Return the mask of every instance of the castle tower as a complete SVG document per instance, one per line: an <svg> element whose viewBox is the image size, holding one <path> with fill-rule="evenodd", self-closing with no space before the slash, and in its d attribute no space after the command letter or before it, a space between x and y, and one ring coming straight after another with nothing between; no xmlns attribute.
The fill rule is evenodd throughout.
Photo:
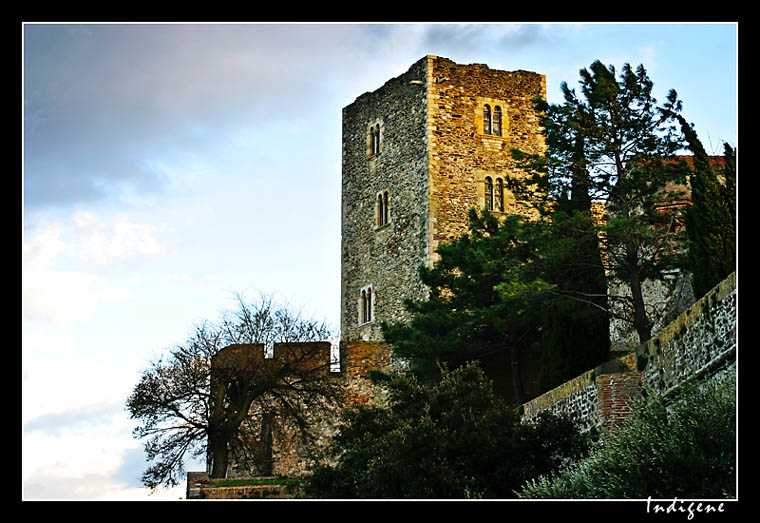
<svg viewBox="0 0 760 523"><path fill-rule="evenodd" d="M437 259L436 249L438 245L467 231L469 208L486 208L505 214L526 212L502 184L506 175L518 174L510 153L512 147L529 152L541 152L546 148L532 100L546 97L545 75L524 71L498 71L481 64L459 65L446 58L427 56L412 65L408 71L373 92L363 94L343 110L342 191L342 240L341 337L345 340L382 340L381 322L405 321L404 299L423 299L427 292L418 275L419 265L432 266Z"/></svg>

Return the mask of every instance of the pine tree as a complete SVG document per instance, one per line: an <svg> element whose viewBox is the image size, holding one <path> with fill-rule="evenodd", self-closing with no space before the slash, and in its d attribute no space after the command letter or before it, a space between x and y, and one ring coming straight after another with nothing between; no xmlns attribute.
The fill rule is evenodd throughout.
<svg viewBox="0 0 760 523"><path fill-rule="evenodd" d="M545 113L544 124L547 135L547 155L543 158L514 153L524 166L533 167L534 177L512 183L512 187L524 185L522 195L542 185L546 190L536 191L544 200L533 202L548 215L561 209L565 200L584 202L583 208L576 206L574 210L590 216L588 201L603 202L606 209L606 223L596 227L597 236L603 243L603 258L607 275L612 280L624 282L631 294L618 296L610 295L609 311L623 309L622 317L630 321L642 344L651 337L652 320L648 315L643 290L644 281L661 279L664 271L678 265L678 229L669 226L673 217L659 210L658 206L665 198L664 189L678 174L671 162L682 145L671 124L671 116L658 107L652 92L653 84L642 65L634 69L626 63L617 79L615 69L596 61L589 68L580 70L580 96L563 81L562 86L565 102L561 104L538 103ZM585 297L581 289L569 286L567 296L575 292L575 299L586 300L589 294L598 294L590 287ZM671 102L677 103L676 91L671 91ZM593 281L598 273L595 269L588 273ZM594 305L604 308L603 302Z"/></svg>
<svg viewBox="0 0 760 523"><path fill-rule="evenodd" d="M553 285L555 294L552 300L547 300L542 308L542 363L539 381L542 390L548 390L607 360L609 356L609 316L607 310L607 288L599 241L592 212L592 202L585 160L585 147L587 139L570 124L572 120L554 112L555 119L548 137L551 143L565 145L566 156L554 166L555 173L561 169L567 171L568 188L556 192L551 204L542 208L546 218L547 241L542 248L545 261L542 270L543 277ZM544 187L543 192L550 192Z"/></svg>
<svg viewBox="0 0 760 523"><path fill-rule="evenodd" d="M439 363L445 363L454 368L470 361L498 353L508 353L514 402L520 404L526 401L521 370L521 351L538 337L539 297L546 284L532 269L539 255L536 250L541 232L539 225L516 215L501 221L486 211L479 215L471 210L469 233L440 245L437 252L441 258L433 268L420 268L421 281L429 288L429 297L424 300L406 302L406 306L413 318L407 323L383 324L383 335L396 354L410 362L417 374L435 379Z"/></svg>
<svg viewBox="0 0 760 523"><path fill-rule="evenodd" d="M735 151L726 143L724 147L724 183L721 184L710 157L705 150L692 126L680 115L675 115L679 122L689 147L693 155L693 172L690 178L692 206L686 212L686 227L689 249L689 266L693 273L693 288L696 296L701 297L714 286L735 270L736 259L735 248Z"/></svg>

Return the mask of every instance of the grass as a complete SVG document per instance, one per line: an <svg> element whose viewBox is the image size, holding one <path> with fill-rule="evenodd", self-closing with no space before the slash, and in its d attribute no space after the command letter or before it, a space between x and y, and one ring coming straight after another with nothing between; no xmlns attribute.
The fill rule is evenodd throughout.
<svg viewBox="0 0 760 523"><path fill-rule="evenodd" d="M297 484L298 480L294 479L282 478L273 477L275 478L242 478L220 479L209 479L198 481L199 484L203 486L227 487L248 486L273 485L288 485Z"/></svg>

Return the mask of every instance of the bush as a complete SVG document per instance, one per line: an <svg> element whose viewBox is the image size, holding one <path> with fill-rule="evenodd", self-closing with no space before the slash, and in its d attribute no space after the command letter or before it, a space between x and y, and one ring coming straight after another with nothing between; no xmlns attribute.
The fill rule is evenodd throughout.
<svg viewBox="0 0 760 523"><path fill-rule="evenodd" d="M633 405L633 413L620 426L606 434L593 447L589 457L566 467L554 475L546 475L525 484L519 493L519 498L586 499L598 498L617 499L645 499L650 496L656 499L723 498L735 496L736 474L736 396L735 375L732 371L726 378L699 385L690 385L670 404L659 396L652 396Z"/></svg>
<svg viewBox="0 0 760 523"><path fill-rule="evenodd" d="M515 409L495 396L491 384L476 364L472 363L453 371L442 369L442 379L433 386L423 386L413 377L396 375L383 378L391 393L390 408L363 408L347 412L344 426L333 441L331 449L335 465L324 465L314 468L303 489L309 497L330 498L504 498L515 497L515 491L528 479L550 471L585 455L589 443L570 420L546 414L531 424L521 423Z"/></svg>

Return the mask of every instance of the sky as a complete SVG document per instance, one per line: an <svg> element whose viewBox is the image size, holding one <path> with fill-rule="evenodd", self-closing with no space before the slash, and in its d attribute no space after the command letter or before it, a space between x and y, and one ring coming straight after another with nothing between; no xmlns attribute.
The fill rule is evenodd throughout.
<svg viewBox="0 0 760 523"><path fill-rule="evenodd" d="M22 498L26 500L177 500L184 496L184 485L151 493L139 481L146 464L141 442L131 436L137 421L129 419L124 403L150 362L187 338L195 322L218 319L222 311L234 308L236 293L251 299L265 293L337 328L340 309L341 110L364 92L375 90L426 55L444 56L460 64L483 63L494 69L535 71L546 75L548 102L561 103L560 82L576 87L580 70L597 59L620 70L624 64L644 65L655 85L655 96L664 103L668 90L675 89L683 102L683 112L710 153L721 154L723 141L737 147L738 25L733 23L583 24L366 23L170 24L27 23L22 23L22 399ZM204 464L188 461L187 470L204 470Z"/></svg>

